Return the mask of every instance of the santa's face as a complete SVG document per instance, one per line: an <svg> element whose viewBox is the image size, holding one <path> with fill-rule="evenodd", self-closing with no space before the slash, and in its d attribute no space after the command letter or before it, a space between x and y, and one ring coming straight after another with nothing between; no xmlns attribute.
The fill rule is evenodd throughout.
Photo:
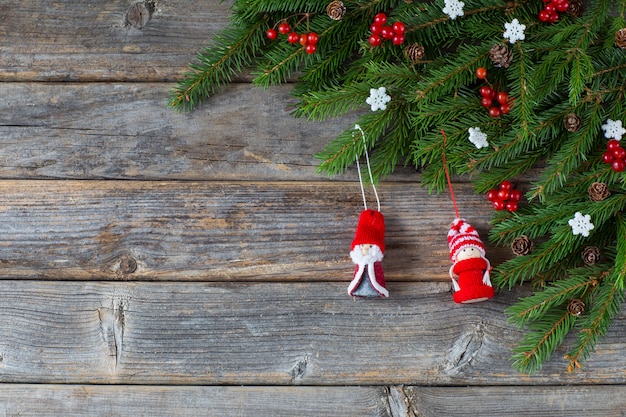
<svg viewBox="0 0 626 417"><path fill-rule="evenodd" d="M354 263L360 265L370 264L375 262L382 261L383 257L383 254L379 246L370 244L362 244L360 245L356 245L350 253L351 258Z"/></svg>
<svg viewBox="0 0 626 417"><path fill-rule="evenodd" d="M478 258L482 257L482 255L480 251L476 248L471 246L467 246L458 251L458 252L456 256L456 260L459 261L465 260L473 258Z"/></svg>

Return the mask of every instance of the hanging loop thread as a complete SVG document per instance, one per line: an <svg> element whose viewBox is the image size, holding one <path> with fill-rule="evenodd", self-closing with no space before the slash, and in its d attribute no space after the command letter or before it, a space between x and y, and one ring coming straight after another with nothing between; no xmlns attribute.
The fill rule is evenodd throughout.
<svg viewBox="0 0 626 417"><path fill-rule="evenodd" d="M443 136L444 140L443 144L442 159L444 169L449 190L452 202L454 207L456 218L460 218L459 213L450 177L449 169L447 163L445 154L446 154L447 137L444 130L442 128L441 132Z"/></svg>
<svg viewBox="0 0 626 417"><path fill-rule="evenodd" d="M364 150L366 161L369 177L377 203L377 209L380 213L380 202L379 198L373 179L369 158L365 136L364 132L358 124L355 124L354 128L360 131L364 147ZM363 181L359 161L359 156L357 153L356 158L356 163L360 186L365 210L367 210L367 203Z"/></svg>

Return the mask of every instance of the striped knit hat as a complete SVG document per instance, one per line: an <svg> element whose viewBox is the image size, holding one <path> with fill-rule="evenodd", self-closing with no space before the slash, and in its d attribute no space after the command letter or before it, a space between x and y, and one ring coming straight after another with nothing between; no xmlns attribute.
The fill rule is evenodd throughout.
<svg viewBox="0 0 626 417"><path fill-rule="evenodd" d="M450 252L450 258L452 262L456 262L457 254L459 251L465 247L476 247L484 258L485 254L485 248L475 228L465 221L465 219L457 218L453 222L447 236Z"/></svg>

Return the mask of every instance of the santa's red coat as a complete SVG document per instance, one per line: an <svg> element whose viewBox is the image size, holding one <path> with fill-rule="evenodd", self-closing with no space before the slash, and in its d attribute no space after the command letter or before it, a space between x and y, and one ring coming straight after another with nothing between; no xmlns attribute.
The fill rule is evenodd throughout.
<svg viewBox="0 0 626 417"><path fill-rule="evenodd" d="M389 295L387 289L382 266L382 262L379 261L372 264L357 264L355 268L353 278L348 288L348 294L353 295L354 291L358 288L364 275L365 268L368 268L368 276L371 284L375 291L379 293L383 297L388 297Z"/></svg>

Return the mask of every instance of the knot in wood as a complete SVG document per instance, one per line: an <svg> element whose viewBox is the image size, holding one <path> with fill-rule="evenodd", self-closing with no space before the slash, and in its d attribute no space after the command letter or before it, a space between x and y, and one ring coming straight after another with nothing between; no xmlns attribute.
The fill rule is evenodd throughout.
<svg viewBox="0 0 626 417"><path fill-rule="evenodd" d="M137 268L137 263L135 259L131 257L125 257L120 260L119 271L120 273L125 274L131 274L135 272Z"/></svg>
<svg viewBox="0 0 626 417"><path fill-rule="evenodd" d="M142 29L147 25L151 18L155 8L154 1L141 1L143 2L138 2L131 5L127 12L126 17L126 24L132 26L137 29Z"/></svg>

